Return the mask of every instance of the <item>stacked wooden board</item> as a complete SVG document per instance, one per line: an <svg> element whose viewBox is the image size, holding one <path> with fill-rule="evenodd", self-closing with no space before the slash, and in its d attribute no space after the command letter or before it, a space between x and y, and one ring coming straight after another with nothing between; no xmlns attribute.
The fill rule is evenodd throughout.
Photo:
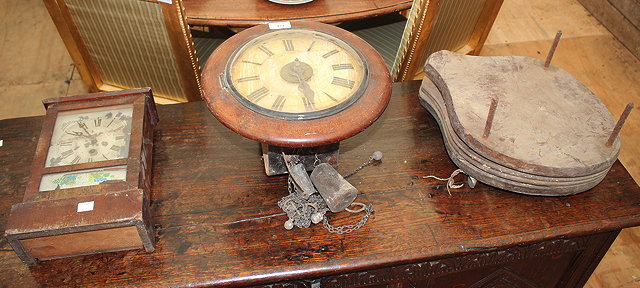
<svg viewBox="0 0 640 288"><path fill-rule="evenodd" d="M619 153L620 141L616 135L612 142L607 143L616 123L609 111L589 89L568 73L553 65L545 67L544 62L533 58L514 56L483 57L462 55L447 51L439 51L430 56L425 67L426 76L423 80L419 95L421 103L439 123L448 153L454 163L468 175L486 184L514 192L533 195L559 196L580 193L597 185L605 176Z"/></svg>

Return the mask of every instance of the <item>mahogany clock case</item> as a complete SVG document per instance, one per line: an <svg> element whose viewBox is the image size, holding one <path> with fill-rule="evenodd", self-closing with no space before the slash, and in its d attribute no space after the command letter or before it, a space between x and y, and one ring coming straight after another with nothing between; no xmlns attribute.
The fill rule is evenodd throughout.
<svg viewBox="0 0 640 288"><path fill-rule="evenodd" d="M268 25L260 25L245 30L228 39L217 48L210 57L203 70L203 90L204 99L213 115L222 123L231 130L248 138L259 142L282 147L311 147L331 144L352 136L362 131L370 125L382 114L390 99L391 85L390 76L384 62L375 49L363 40L349 32L331 25L306 21L290 21L291 29L308 29L323 32L334 36L345 42L360 54L365 60L367 67L367 82L362 95L351 105L337 113L316 119L294 120L281 119L261 114L249 109L234 97L223 83L228 61L237 49L256 37L272 31Z"/></svg>
<svg viewBox="0 0 640 288"><path fill-rule="evenodd" d="M143 248L148 252L153 251L155 242L153 235L149 206L149 194L151 182L151 172L153 128L158 122L157 113L150 88L111 92L97 93L60 98L44 99L43 103L47 109L41 133L33 161L30 178L22 202L13 206L5 231L5 236L21 259L28 264L35 264L40 260L44 260L96 253ZM59 113L84 109L118 107L124 105L132 106L131 128L127 158L49 167L45 166L55 124ZM109 167L126 166L126 179L122 181L106 181L98 185L41 191L40 186L42 176L48 174ZM90 212L79 212L80 203L91 202L93 206Z"/></svg>

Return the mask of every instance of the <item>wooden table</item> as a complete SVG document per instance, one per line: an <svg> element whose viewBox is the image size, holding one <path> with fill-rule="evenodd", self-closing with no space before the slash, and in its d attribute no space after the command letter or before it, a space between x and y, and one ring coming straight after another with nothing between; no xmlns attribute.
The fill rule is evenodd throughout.
<svg viewBox="0 0 640 288"><path fill-rule="evenodd" d="M286 5L270 2L266 0L183 0L188 23L194 25L248 27L269 22L295 20L308 20L329 23L335 23L344 21L371 17L408 9L412 6L412 0L316 0L308 3L296 5Z"/></svg>
<svg viewBox="0 0 640 288"><path fill-rule="evenodd" d="M217 122L202 102L159 106L160 123L154 134L152 212L157 228L158 243L155 253L139 250L110 253L47 261L31 268L22 264L5 240L0 241L0 282L12 287L57 286L109 287L114 286L236 286L276 284L270 287L311 287L320 283L320 287L345 287L399 283L397 287L469 287L499 285L518 287L572 287L583 285L621 229L640 224L640 189L620 163L616 162L603 182L591 190L574 196L549 198L526 196L499 190L480 184L473 188L453 189L450 196L441 182L420 178L425 175L448 176L455 168L444 149L437 123L419 104L417 97L418 82L394 84L390 106L375 124L360 134L341 143L341 172L350 171L365 161L373 151L380 150L385 154L381 164L365 168L348 180L363 193L357 201L374 204L375 212L363 228L349 234L331 234L320 225L288 231L282 227L286 218L275 203L287 193L285 176L265 177L257 143L240 137ZM0 152L0 224L3 230L10 206L21 201L40 128L42 117L0 120L0 139L5 140ZM332 225L354 224L362 216L343 213L328 215Z"/></svg>

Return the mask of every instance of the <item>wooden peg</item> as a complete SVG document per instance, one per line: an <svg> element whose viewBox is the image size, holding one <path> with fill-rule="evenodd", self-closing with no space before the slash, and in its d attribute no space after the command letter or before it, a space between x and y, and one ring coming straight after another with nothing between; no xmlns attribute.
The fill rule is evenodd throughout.
<svg viewBox="0 0 640 288"><path fill-rule="evenodd" d="M625 108L625 109L621 115L608 140L605 145L609 147L613 144L619 133L623 125L634 106L634 104L633 103L629 103Z"/></svg>
<svg viewBox="0 0 640 288"><path fill-rule="evenodd" d="M490 106L483 134L483 138L487 138L489 136L493 121L498 102L497 98L493 98Z"/></svg>
<svg viewBox="0 0 640 288"><path fill-rule="evenodd" d="M556 35L553 43L547 56L544 66L546 68L548 68L550 64L556 49L561 37L563 31L559 30Z"/></svg>

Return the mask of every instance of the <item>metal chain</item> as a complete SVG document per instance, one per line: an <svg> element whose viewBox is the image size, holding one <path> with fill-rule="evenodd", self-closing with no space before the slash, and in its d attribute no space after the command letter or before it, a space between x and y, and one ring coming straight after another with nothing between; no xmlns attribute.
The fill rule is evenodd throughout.
<svg viewBox="0 0 640 288"><path fill-rule="evenodd" d="M343 175L342 175L345 179L355 174L365 167L373 163L382 159L382 152L378 151L375 151L369 158L367 161L352 171Z"/></svg>
<svg viewBox="0 0 640 288"><path fill-rule="evenodd" d="M289 194L292 194L293 193L293 189L295 189L295 185L291 176L288 176L288 184L287 186Z"/></svg>
<svg viewBox="0 0 640 288"><path fill-rule="evenodd" d="M294 227L304 228L308 228L312 223L316 224L320 222L325 213L329 210L327 205L319 194L310 195L308 199L303 199L300 192L290 176L289 175L288 186L289 194L281 199L277 204L286 213L289 218L285 223L285 229L289 230Z"/></svg>
<svg viewBox="0 0 640 288"><path fill-rule="evenodd" d="M365 207L363 203L359 203L363 208L354 211L346 210L352 213L357 213L365 210L365 215L356 224L350 225L346 225L335 227L330 224L325 214L329 210L320 196L316 194L305 200L298 197L298 188L295 184L291 176L289 176L287 186L289 195L284 197L278 202L278 206L285 211L289 218L285 225L285 229L290 229L294 226L301 228L305 228L309 227L311 223L318 223L320 219L312 220L315 213L322 217L323 227L332 233L339 234L343 234L350 233L361 228L365 225L371 215L375 211L372 203ZM352 171L342 176L348 178L367 166L382 159L382 152L376 151L371 155L367 161ZM313 165L315 167L320 161L316 153ZM318 199L313 198L315 195Z"/></svg>
<svg viewBox="0 0 640 288"><path fill-rule="evenodd" d="M352 171L343 175L342 175L345 179L355 174L365 167L371 164L372 162L372 160L370 160L366 162Z"/></svg>
<svg viewBox="0 0 640 288"><path fill-rule="evenodd" d="M360 228L365 225L367 221L370 216L374 211L373 204L370 203L365 210L366 214L364 215L362 219L355 224L351 225L346 225L335 227L329 224L326 214L323 220L323 224L324 228L328 230L329 232L337 234L341 234L350 233Z"/></svg>
<svg viewBox="0 0 640 288"><path fill-rule="evenodd" d="M317 194L312 195L307 199L302 199L296 192L284 197L278 202L278 206L285 212L289 218L285 223L285 229L289 230L294 227L304 228L308 228L312 223L316 224L320 222L325 213L329 210L321 196Z"/></svg>

